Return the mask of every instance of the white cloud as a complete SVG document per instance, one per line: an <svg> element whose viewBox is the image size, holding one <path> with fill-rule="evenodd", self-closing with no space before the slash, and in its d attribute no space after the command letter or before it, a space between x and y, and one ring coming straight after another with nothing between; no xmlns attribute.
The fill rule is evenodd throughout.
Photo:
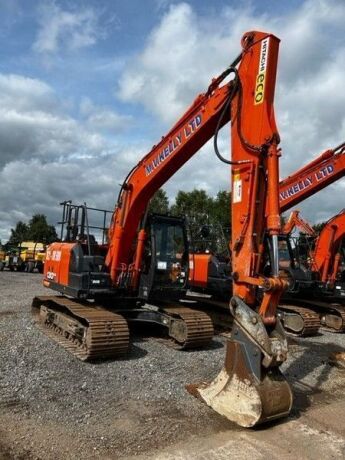
<svg viewBox="0 0 345 460"><path fill-rule="evenodd" d="M133 118L128 115L121 115L114 111L103 107L95 106L89 98L85 97L81 102L80 107L80 112L82 116L83 116L88 127L92 128L92 129L107 133L116 133L125 130L132 124Z"/></svg>
<svg viewBox="0 0 345 460"><path fill-rule="evenodd" d="M75 50L94 45L97 41L106 37L109 25L114 22L116 16L108 16L106 20L103 16L103 12L92 8L79 7L72 10L63 10L52 0L41 4L38 10L38 16L39 28L36 39L33 45L33 49L40 53L54 53L58 51L62 48L66 48L70 50Z"/></svg>
<svg viewBox="0 0 345 460"><path fill-rule="evenodd" d="M7 163L0 171L0 194L1 198L0 205L0 239L4 242L10 237L10 229L19 220L28 221L33 214L40 213L47 215L50 224L56 224L61 218L59 203L65 200L71 199L76 203L86 203L90 206L110 210L114 207L118 185L123 179L134 162L138 160L143 153L132 149L122 149L114 153L85 156L70 157L63 161L52 160L45 163L38 159L18 160Z"/></svg>
<svg viewBox="0 0 345 460"><path fill-rule="evenodd" d="M44 82L37 79L26 77L21 75L9 74L0 74L0 107L5 107L10 109L15 104L16 109L26 111L33 111L39 109L52 110L57 104L54 93L51 87Z"/></svg>
<svg viewBox="0 0 345 460"><path fill-rule="evenodd" d="M9 236L9 229L14 226L17 220L29 220L33 213L45 213L53 224L58 220L58 203L69 198L82 202L87 201L92 205L113 208L116 188L131 167L144 153L131 146L123 148L113 135L123 128L129 120L108 109L99 108L88 99L83 100L81 106L84 119L79 120L66 113L66 108L59 100L52 88L43 81L12 74L0 74L0 239L6 241Z"/></svg>
<svg viewBox="0 0 345 460"><path fill-rule="evenodd" d="M114 148L115 144L110 145L106 139L96 130L79 122L64 112L64 108L60 103L53 90L49 85L37 79L28 78L18 75L10 75L0 74L0 166L12 161L23 159L38 158L44 163L61 158L66 158L71 155L93 155Z"/></svg>
<svg viewBox="0 0 345 460"><path fill-rule="evenodd" d="M157 138L144 137L139 148L130 135L125 139L123 131L133 120L107 107L100 107L87 97L79 105L80 120L68 113L68 107L62 103L51 86L40 80L18 75L0 74L0 204L1 238L6 240L9 228L19 219L29 219L34 212L46 213L52 224L60 218L56 203L68 199L110 209L114 205L119 186L128 172L186 109L197 95L207 87L212 77L219 74L239 52L241 35L248 30L270 30L282 39L276 91L276 116L282 139L283 155L281 165L282 177L306 163L314 155L345 140L345 94L342 90L345 58L345 41L343 33L345 5L342 1L309 0L283 17L255 13L249 8L224 7L214 16L201 16L186 2L167 7L165 2L161 2L162 20L152 31L141 51L129 64L120 63L125 66L118 88L118 98L127 103L139 103L155 117L149 129L157 133ZM103 37L100 27L100 15L93 9L64 11L53 2L45 2L40 13L40 27L34 47L36 51L46 55L91 45ZM208 143L205 148L186 164L165 186L171 199L180 189L204 188L211 194L229 187L229 168L215 158L212 144ZM300 207L310 221L327 218L342 209L344 183L339 183L319 194ZM229 151L228 126L221 134L219 141L221 151L226 156Z"/></svg>
<svg viewBox="0 0 345 460"><path fill-rule="evenodd" d="M324 149L333 147L345 140L345 94L342 90L344 78L345 44L343 29L345 18L345 3L340 0L306 0L301 6L282 16L270 14L259 14L250 8L225 7L214 16L203 17L197 14L189 4L183 3L171 6L148 38L143 50L127 65L118 86L118 96L122 101L141 104L163 122L166 130L175 122L196 96L200 92L206 89L212 77L218 75L237 55L240 49L240 39L244 32L251 30L265 30L275 33L281 40L275 103L277 123L281 133L283 152L280 171L283 178ZM184 188L202 185L215 193L220 182L227 188L229 179L228 168L218 166L210 147L206 147L210 157L199 153L168 183L168 189L179 189L171 183L184 184ZM339 197L332 198L325 209L328 213L337 212L338 208L343 206ZM201 172L217 166L217 176ZM314 218L313 211L308 207L309 217ZM330 198L331 192L329 188L325 194Z"/></svg>

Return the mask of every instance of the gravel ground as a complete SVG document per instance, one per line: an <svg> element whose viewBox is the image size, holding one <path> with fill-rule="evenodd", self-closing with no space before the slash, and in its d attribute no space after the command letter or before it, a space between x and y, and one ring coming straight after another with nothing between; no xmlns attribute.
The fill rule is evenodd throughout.
<svg viewBox="0 0 345 460"><path fill-rule="evenodd" d="M163 449L174 444L230 431L234 435L242 430L188 394L184 388L186 384L210 379L218 373L224 360L224 338L216 337L209 349L183 352L166 347L139 331L133 338L130 353L127 359L93 364L82 363L44 336L33 324L29 313L31 300L36 295L50 293L41 284L40 274L19 273L3 271L0 275L0 458L34 458L51 459L102 458L121 459L139 455L148 458ZM328 355L334 351L344 351L344 335L324 333L316 337L291 341L289 359L283 369L294 388L295 402L291 419L297 418L312 404L324 404L342 396L345 386L345 374L328 364Z"/></svg>

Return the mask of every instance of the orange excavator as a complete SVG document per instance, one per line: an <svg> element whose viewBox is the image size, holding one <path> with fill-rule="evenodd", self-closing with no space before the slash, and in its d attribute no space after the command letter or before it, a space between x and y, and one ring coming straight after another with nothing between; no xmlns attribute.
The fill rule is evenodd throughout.
<svg viewBox="0 0 345 460"><path fill-rule="evenodd" d="M310 274L312 282L308 290L296 293L291 300L319 316L322 327L333 332L343 332L345 329L345 308L343 304L345 295L343 273L339 273L340 263L343 256L342 251L342 245L345 232L345 211L343 210L327 222L321 231L318 237L314 239L314 243L311 248L309 243L306 251L303 251L308 258L302 262ZM298 243L296 248L297 254L300 250ZM285 304L281 308L285 309Z"/></svg>
<svg viewBox="0 0 345 460"><path fill-rule="evenodd" d="M82 360L122 355L128 348L128 321L154 321L168 328L170 336L183 346L202 344L210 335L210 321L208 315L167 304L167 300L181 294L186 287L188 276L188 249L181 219L147 214L148 204L154 193L213 136L217 156L232 169L232 240L233 294L229 307L234 318L232 337L228 342L224 368L212 383L189 387L191 391L219 413L243 426L251 426L288 415L292 405L292 392L280 369L287 356L287 343L284 331L277 316L277 305L287 282L279 277L278 238L280 231L279 198L279 136L275 121L273 104L279 43L279 39L271 34L254 31L243 35L241 53L223 73L213 80L205 93L201 94L165 137L129 172L121 188L111 222L107 242L99 245L89 231L89 208L64 204L65 241L51 244L47 252L43 284L63 295L35 297L32 308L39 327ZM231 119L231 159L223 158L217 147L217 131ZM265 277L261 271L265 234L270 239L273 250L272 274ZM257 304L257 288L263 293L261 303Z"/></svg>
<svg viewBox="0 0 345 460"><path fill-rule="evenodd" d="M345 176L345 143L342 144L333 149L326 150L310 162L283 180L279 184L279 203L281 213L288 211L288 210ZM223 290L221 285L216 285L220 278L219 273L222 272L225 276L227 263L225 265L211 254L200 253L191 255L191 268L189 272L189 282L192 287L200 290L216 292ZM293 215L291 217L292 222L298 217Z"/></svg>
<svg viewBox="0 0 345 460"><path fill-rule="evenodd" d="M344 258L342 251L345 234L345 208L336 215L331 218L326 222L318 235L308 222L300 216L300 210L293 210L283 228L283 234L290 235L296 227L305 235L309 237L307 246L304 252L305 260L303 262L314 274L319 283L319 290L331 298L336 296L341 297L345 297L345 292L341 285L341 279L343 276L340 266ZM298 247L301 243L297 241L296 245L297 253L300 248Z"/></svg>
<svg viewBox="0 0 345 460"><path fill-rule="evenodd" d="M311 269L300 262L294 253L289 236L282 232L279 236L279 262L281 275L288 280L289 286L284 295L284 300L279 306L279 314L284 325L288 331L298 335L312 335L317 332L321 324L327 324L330 330L341 331L345 329L345 319L334 321L335 314L339 319L343 317L343 307L328 302L318 301L309 298L314 294L321 295L320 283L315 286L315 277ZM333 149L328 149L310 162L279 183L279 199L280 211L284 212L345 176L345 142ZM205 310L212 316L214 321L221 325L228 324L228 319L224 317L224 301L231 293L231 285L228 281L232 279L231 266L231 261L221 261L215 254L191 254L191 268L189 272L189 285L191 289L188 293L188 297L200 301L206 306ZM291 219L291 227L295 223L303 226L305 233L313 233L307 222L297 222L299 215L292 214ZM265 252L272 255L272 250L269 241ZM332 328L332 324L338 327Z"/></svg>
<svg viewBox="0 0 345 460"><path fill-rule="evenodd" d="M301 231L307 235L312 237L316 236L316 234L314 230L307 221L300 216L300 212L299 210L295 210L290 213L290 214L288 219L284 225L282 229L282 233L288 235L290 234L297 228Z"/></svg>
<svg viewBox="0 0 345 460"><path fill-rule="evenodd" d="M342 247L342 243L345 235L345 208L341 212L327 221L320 233L316 241L314 250L313 250L311 255L312 271L319 273L319 280L323 283L334 293L333 289L336 283L340 266L342 259L342 255L341 251ZM344 292L338 295L345 296L345 292Z"/></svg>
<svg viewBox="0 0 345 460"><path fill-rule="evenodd" d="M327 283L327 273L330 267L328 260L332 251L336 254L339 250L340 239L332 241L331 235L334 229L331 219L318 239L315 248L309 251L309 261L318 261L312 264L299 261L297 252L293 253L288 236L280 236L282 271L286 273L289 279L289 288L285 293L283 301L279 305L279 315L286 329L298 335L313 335L317 330L319 321L322 327L334 332L343 332L345 328L345 308L334 300L330 294ZM327 150L296 172L279 183L280 211L284 212L314 194L343 177L345 173L345 142L333 149ZM308 224L303 226L305 232L311 234ZM333 263L333 272L338 270ZM340 216L337 221L342 221ZM288 263L288 267L283 266Z"/></svg>
<svg viewBox="0 0 345 460"><path fill-rule="evenodd" d="M300 216L300 211L296 210L292 211L287 221L283 227L283 234L287 235L291 235L295 228L299 228L310 240L305 251L306 260L302 262L315 274L315 278L320 282L319 288L331 297L335 294L334 288L337 281L341 276L340 271L340 265L343 260L342 248L343 240L345 236L345 208L336 215L332 217L326 222L318 235L308 222ZM341 292L338 296L345 297L345 292ZM297 242L296 247L298 252L299 241ZM337 287L336 290L341 290L341 287Z"/></svg>

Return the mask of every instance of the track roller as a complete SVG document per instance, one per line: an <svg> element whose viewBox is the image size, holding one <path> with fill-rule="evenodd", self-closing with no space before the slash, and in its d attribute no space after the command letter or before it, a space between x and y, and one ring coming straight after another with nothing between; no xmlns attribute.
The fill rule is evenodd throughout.
<svg viewBox="0 0 345 460"><path fill-rule="evenodd" d="M331 332L345 332L345 310L344 306L337 304L328 304L329 311L321 312L320 319L322 328L327 330Z"/></svg>
<svg viewBox="0 0 345 460"><path fill-rule="evenodd" d="M287 305L279 305L278 316L282 323L284 328L287 332L295 335L304 337L307 336L312 336L317 334L321 325L320 319L319 315L310 309L297 306L293 305Z"/></svg>
<svg viewBox="0 0 345 460"><path fill-rule="evenodd" d="M35 297L32 304L32 314L39 328L49 337L58 343L75 356L83 361L116 358L123 356L127 353L129 344L129 332L127 323L124 317L116 313L111 312L99 306L85 303L79 303L62 296L44 296L40 297Z"/></svg>
<svg viewBox="0 0 345 460"><path fill-rule="evenodd" d="M170 317L169 336L175 341L174 348L184 349L199 348L208 345L212 339L214 334L213 324L211 318L205 313L201 311L192 309L185 307L166 307L161 310Z"/></svg>

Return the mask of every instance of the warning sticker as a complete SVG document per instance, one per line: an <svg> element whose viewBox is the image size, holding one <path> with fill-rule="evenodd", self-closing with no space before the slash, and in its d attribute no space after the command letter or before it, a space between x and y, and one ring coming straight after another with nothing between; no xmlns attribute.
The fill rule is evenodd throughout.
<svg viewBox="0 0 345 460"><path fill-rule="evenodd" d="M242 180L238 177L240 176L234 176L233 187L233 203L238 203L242 201Z"/></svg>

